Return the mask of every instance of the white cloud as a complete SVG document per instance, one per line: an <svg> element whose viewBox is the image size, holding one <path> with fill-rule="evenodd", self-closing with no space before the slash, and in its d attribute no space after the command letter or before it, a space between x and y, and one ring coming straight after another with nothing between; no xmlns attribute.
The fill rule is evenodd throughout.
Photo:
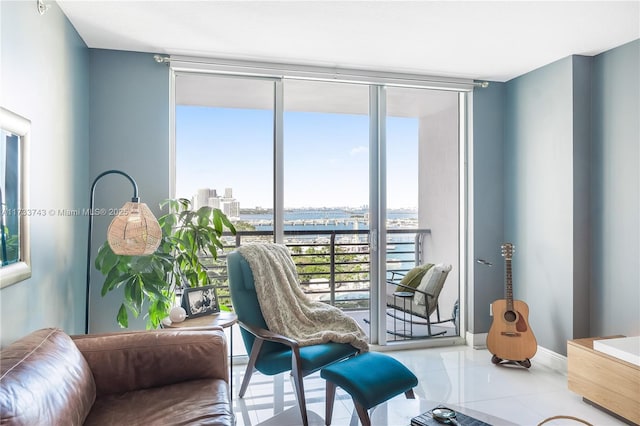
<svg viewBox="0 0 640 426"><path fill-rule="evenodd" d="M350 150L350 155L353 156L363 153L367 153L368 151L368 147L364 146L358 146Z"/></svg>

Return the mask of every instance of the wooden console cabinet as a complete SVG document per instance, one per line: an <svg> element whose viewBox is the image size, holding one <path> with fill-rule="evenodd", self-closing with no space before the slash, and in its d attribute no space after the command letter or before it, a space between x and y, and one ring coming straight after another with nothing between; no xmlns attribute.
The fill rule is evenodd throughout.
<svg viewBox="0 0 640 426"><path fill-rule="evenodd" d="M593 341L624 336L612 336L610 337L596 337L572 340L567 342L568 386L570 390L582 396L586 400L614 413L623 418L633 423L640 424L640 368L636 365L608 355L604 353L593 349Z"/></svg>

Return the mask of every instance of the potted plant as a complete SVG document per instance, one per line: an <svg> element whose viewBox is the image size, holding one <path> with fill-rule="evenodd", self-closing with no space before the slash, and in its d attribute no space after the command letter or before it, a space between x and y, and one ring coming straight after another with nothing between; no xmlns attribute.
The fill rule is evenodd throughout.
<svg viewBox="0 0 640 426"><path fill-rule="evenodd" d="M101 292L102 296L119 287L124 287L124 299L118 311L117 320L120 326L124 328L128 327L129 312L137 318L146 304L147 328L157 328L161 321L166 318L175 300L176 290L185 287L195 287L208 285L210 280L201 257L211 255L215 261L219 250L223 249L222 237L225 226L234 236L237 230L220 209L205 206L193 211L189 200L181 198L166 200L160 204L161 209L168 208L168 212L158 219L162 232L162 241L156 252L148 256L137 256L115 255L107 242L100 248L95 263L96 268L106 276Z"/></svg>

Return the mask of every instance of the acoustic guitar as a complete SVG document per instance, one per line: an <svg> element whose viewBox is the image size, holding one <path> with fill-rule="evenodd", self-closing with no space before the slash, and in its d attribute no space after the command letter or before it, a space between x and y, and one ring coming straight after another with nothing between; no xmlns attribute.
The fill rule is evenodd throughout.
<svg viewBox="0 0 640 426"><path fill-rule="evenodd" d="M531 366L530 360L535 354L537 350L537 342L528 322L529 308L525 302L513 299L512 266L512 258L515 247L510 243L504 243L502 247L502 255L505 259L506 275L506 299L500 299L492 302L493 321L486 340L488 350L493 354L492 361L496 365L505 361L519 364L527 368Z"/></svg>

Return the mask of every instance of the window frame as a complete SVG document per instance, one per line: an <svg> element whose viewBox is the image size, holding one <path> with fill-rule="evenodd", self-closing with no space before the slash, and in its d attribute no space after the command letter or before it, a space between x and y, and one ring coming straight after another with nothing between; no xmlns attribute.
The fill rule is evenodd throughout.
<svg viewBox="0 0 640 426"><path fill-rule="evenodd" d="M460 175L459 194L459 254L458 258L459 278L459 302L461 307L466 306L464 290L473 285L472 278L467 272L469 259L473 259L473 254L468 251L474 245L469 240L472 236L469 232L469 217L470 193L469 172L471 135L467 132L473 119L470 108L473 89L481 84L469 79L410 74L270 63L175 56L171 56L167 61L170 66L170 196L175 197L176 187L175 76L180 73L243 77L274 80L274 242L284 243L284 201L282 195L284 185L283 166L283 150L284 80L295 79L351 83L368 85L370 89L369 107L370 119L370 187L370 227L371 255L370 276L374 284L370 288L371 307L376 306L376 315L371 315L371 344L387 345L386 330L379 325L385 323L386 303L381 294L386 277L385 255L379 250L386 238L386 172L385 91L387 87L401 87L453 91L459 93L459 171ZM459 336L438 339L439 344L444 340L454 344L464 343L466 330L466 309L460 308ZM394 342L405 348L429 346L429 339Z"/></svg>

